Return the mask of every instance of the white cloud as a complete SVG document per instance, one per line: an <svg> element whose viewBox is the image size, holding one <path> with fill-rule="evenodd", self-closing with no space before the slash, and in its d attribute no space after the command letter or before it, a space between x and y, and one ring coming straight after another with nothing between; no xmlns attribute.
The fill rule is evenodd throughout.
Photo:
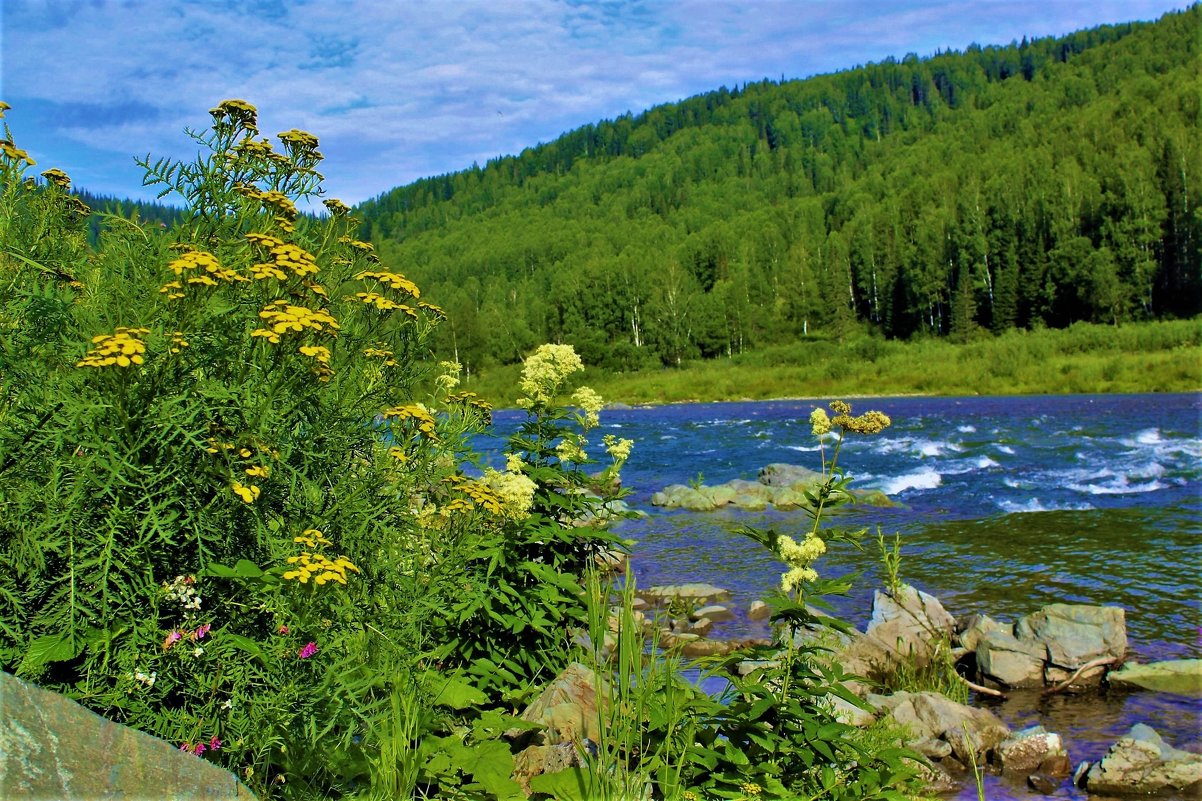
<svg viewBox="0 0 1202 801"><path fill-rule="evenodd" d="M1177 5L1169 0L1066 0L1061 2L909 0L887 3L859 0L832 2L692 0L604 3L557 0L471 0L425 3L384 0L127 0L4 0L0 94L15 107L11 119L20 142L53 163L75 162L90 175L113 175L105 191L137 195L139 174L128 166L130 154L188 154L184 126L204 127L209 107L223 98L242 97L258 105L266 133L300 126L322 138L329 190L353 202L422 176L450 171L545 140L576 126L717 88L768 77L801 77L895 55L982 43L1004 43L1024 35L1049 35L1104 22L1155 17ZM22 122L22 103L35 111Z"/></svg>

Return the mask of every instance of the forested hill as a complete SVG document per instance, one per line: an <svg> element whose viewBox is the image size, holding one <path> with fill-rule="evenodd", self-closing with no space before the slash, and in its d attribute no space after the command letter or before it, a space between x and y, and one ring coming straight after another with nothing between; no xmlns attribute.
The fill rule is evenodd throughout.
<svg viewBox="0 0 1202 801"><path fill-rule="evenodd" d="M725 89L573 131L516 156L393 190L360 207L367 233L388 263L406 272L451 316L440 344L472 369L516 361L544 340L572 343L589 363L621 368L724 355L864 324L890 337L930 334L966 337L1018 327L1063 326L1079 320L1111 322L1197 314L1202 306L1202 140L1200 124L1202 7L1196 6L1149 23L1100 27L1067 36L882 63L809 79Z"/></svg>

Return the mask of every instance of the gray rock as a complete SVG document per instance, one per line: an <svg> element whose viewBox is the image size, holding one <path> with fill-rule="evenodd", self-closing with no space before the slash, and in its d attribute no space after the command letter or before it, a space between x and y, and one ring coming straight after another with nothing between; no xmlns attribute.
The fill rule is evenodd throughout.
<svg viewBox="0 0 1202 801"><path fill-rule="evenodd" d="M1096 658L1107 657L1123 658L1127 648L1127 639L1124 610L1120 608L1081 605L1053 604L1020 619L1015 626L1015 635L1018 639L1039 642L1047 648L1047 660L1050 664L1071 671ZM1099 678L1104 669L1098 667L1097 671Z"/></svg>
<svg viewBox="0 0 1202 801"><path fill-rule="evenodd" d="M900 691L890 696L868 695L868 701L882 711L890 713L897 723L908 727L915 740L936 739L945 741L959 762L982 764L989 752L1009 735L1009 730L1001 720L987 710L965 706L934 692L909 693Z"/></svg>
<svg viewBox="0 0 1202 801"><path fill-rule="evenodd" d="M596 742L600 740L598 703L605 703L609 695L604 679L599 678L591 669L581 663L572 663L542 691L520 716L522 720L540 725L541 729L533 734L534 745L554 745L564 743L580 743L586 740ZM524 730L515 728L506 732L507 737L516 740L529 736Z"/></svg>
<svg viewBox="0 0 1202 801"><path fill-rule="evenodd" d="M1124 736L1114 743L1100 761L1091 765L1083 777L1084 787L1092 794L1130 795L1189 790L1196 793L1202 786L1202 756L1171 747L1151 728L1143 724L1137 724Z"/></svg>
<svg viewBox="0 0 1202 801"><path fill-rule="evenodd" d="M758 474L758 481L768 486L793 488L804 487L816 487L826 479L823 474L805 467L783 463L774 463L761 468Z"/></svg>
<svg viewBox="0 0 1202 801"><path fill-rule="evenodd" d="M723 605L711 604L697 609L689 616L695 620L702 618L707 618L714 623L722 622L734 619L735 615L729 607Z"/></svg>
<svg viewBox="0 0 1202 801"><path fill-rule="evenodd" d="M826 707L836 720L844 724L861 728L866 728L876 721L877 715L872 710L863 708L851 703L836 695L829 694L818 700L819 704Z"/></svg>
<svg viewBox="0 0 1202 801"><path fill-rule="evenodd" d="M728 600L732 597L730 591L710 584L702 583L689 583L676 585L660 585L638 590L638 594L654 605L663 605L674 599L697 604L709 604Z"/></svg>
<svg viewBox="0 0 1202 801"><path fill-rule="evenodd" d="M0 672L0 797L14 801L18 799L169 798L191 801L252 801L256 797L228 771L150 735L103 718L66 697Z"/></svg>
<svg viewBox="0 0 1202 801"><path fill-rule="evenodd" d="M896 596L879 590L874 593L872 615L866 631L866 635L881 643L883 647L894 652L900 659L913 659L920 665L926 663L940 641L949 641L955 626L955 620L935 597L904 584Z"/></svg>
<svg viewBox="0 0 1202 801"><path fill-rule="evenodd" d="M1041 726L1035 726L1014 733L998 745L996 751L1002 770L1029 772L1041 767L1049 758L1066 755L1059 735L1047 731Z"/></svg>
<svg viewBox="0 0 1202 801"><path fill-rule="evenodd" d="M1040 773L1037 773L1027 776L1027 783L1030 788L1045 795L1051 795L1055 793L1059 786L1059 782L1048 776Z"/></svg>
<svg viewBox="0 0 1202 801"><path fill-rule="evenodd" d="M969 651L975 651L981 638L994 634L1001 634L1013 636L1013 624L1008 624L997 621L986 615L974 615L967 619L966 624L958 635L959 644Z"/></svg>
<svg viewBox="0 0 1202 801"><path fill-rule="evenodd" d="M771 615L772 611L770 606L762 600L756 600L751 603L748 612L748 618L752 620L767 620Z"/></svg>
<svg viewBox="0 0 1202 801"><path fill-rule="evenodd" d="M714 622L711 618L703 617L693 621L688 628L688 632L700 635L707 635L713 628Z"/></svg>
<svg viewBox="0 0 1202 801"><path fill-rule="evenodd" d="M976 641L975 652L979 671L987 679L1008 687L1037 687L1044 685L1044 671L1046 648L1040 643L1019 639L1002 627L979 631Z"/></svg>
<svg viewBox="0 0 1202 801"><path fill-rule="evenodd" d="M1202 696L1202 659L1188 659L1186 660L1171 660L1146 664L1128 663L1121 669L1108 674L1108 680L1112 685L1132 687L1196 697Z"/></svg>

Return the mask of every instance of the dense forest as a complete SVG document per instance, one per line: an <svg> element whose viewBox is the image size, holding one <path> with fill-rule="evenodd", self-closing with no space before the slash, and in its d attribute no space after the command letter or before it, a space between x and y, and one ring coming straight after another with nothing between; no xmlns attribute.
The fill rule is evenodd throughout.
<svg viewBox="0 0 1202 801"><path fill-rule="evenodd" d="M758 83L714 92L581 128L520 154L394 189L359 207L365 232L387 262L408 273L451 317L440 333L442 348L472 370L519 360L541 341L573 343L588 363L619 369L728 355L811 336L837 336L854 325L893 338L934 335L965 339L1011 329L1195 315L1202 309L1202 137L1198 137L1202 74L1199 48L1202 8L1196 6L1153 22L1099 27L1070 35L883 62L806 80Z"/></svg>

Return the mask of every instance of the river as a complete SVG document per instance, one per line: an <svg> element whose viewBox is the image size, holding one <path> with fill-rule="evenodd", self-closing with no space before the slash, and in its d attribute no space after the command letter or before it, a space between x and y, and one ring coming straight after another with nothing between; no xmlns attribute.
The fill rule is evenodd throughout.
<svg viewBox="0 0 1202 801"><path fill-rule="evenodd" d="M1053 602L1122 606L1126 610L1131 657L1140 661L1202 656L1202 394L868 399L853 401L856 413L875 408L891 416L893 425L877 437L849 437L839 458L857 488L881 489L903 505L892 509L862 507L840 517L839 523L902 535L902 579L934 595L957 617L977 612L1008 621ZM803 512L665 511L650 505L651 494L669 484L754 479L760 467L780 461L819 469L822 460L807 417L821 401L789 400L606 409L599 431L635 440L635 449L622 475L630 505L648 515L619 524L618 533L635 541L633 571L640 585L703 581L730 589L742 610L778 582L782 566L736 529L749 524L795 534L809 522ZM1040 722L1065 738L1073 762L1101 757L1107 746L1137 722L1149 723L1174 745L1201 739L1199 700L1145 693L1051 697L1019 693L994 709L1013 728ZM836 605L841 616L862 628L867 623L872 589L882 583L874 542L863 549L833 548L816 567L829 576L860 572L853 594ZM741 616L725 628L729 636L765 635L763 627ZM990 778L989 798L1028 797L1024 789ZM522 413L505 410L495 416L499 431L511 430Z"/></svg>

